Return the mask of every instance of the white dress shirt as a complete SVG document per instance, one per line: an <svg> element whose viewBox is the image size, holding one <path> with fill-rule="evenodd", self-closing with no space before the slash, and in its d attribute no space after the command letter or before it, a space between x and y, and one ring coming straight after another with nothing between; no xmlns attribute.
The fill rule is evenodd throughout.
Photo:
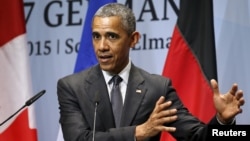
<svg viewBox="0 0 250 141"><path fill-rule="evenodd" d="M120 84L119 84L122 96L123 102L123 104L125 100L125 96L127 87L129 74L131 67L131 60L129 60L129 63L127 65L118 75L123 79L121 83L120 81ZM112 79L113 75L114 74L110 74L109 72L102 70L106 84L108 89L109 95L110 99L111 97L111 95L110 95L113 84L114 83L108 84L108 82Z"/></svg>

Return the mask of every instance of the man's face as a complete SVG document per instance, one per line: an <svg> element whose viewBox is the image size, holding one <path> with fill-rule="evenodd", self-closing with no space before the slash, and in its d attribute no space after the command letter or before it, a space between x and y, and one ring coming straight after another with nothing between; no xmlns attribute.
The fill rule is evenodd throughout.
<svg viewBox="0 0 250 141"><path fill-rule="evenodd" d="M111 73L115 73L116 74L120 72L127 64L129 60L129 53L130 47L134 46L133 41L133 34L130 36L122 27L120 20L120 18L116 16L111 16L113 17L94 17L92 27L92 37L95 53L99 63L102 69Z"/></svg>

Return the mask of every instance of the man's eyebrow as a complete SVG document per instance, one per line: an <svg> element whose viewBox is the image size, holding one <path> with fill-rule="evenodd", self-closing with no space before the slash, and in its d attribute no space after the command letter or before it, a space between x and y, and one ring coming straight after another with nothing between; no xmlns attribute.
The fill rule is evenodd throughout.
<svg viewBox="0 0 250 141"><path fill-rule="evenodd" d="M92 34L93 35L100 35L99 32L97 32L93 31Z"/></svg>
<svg viewBox="0 0 250 141"><path fill-rule="evenodd" d="M118 35L118 33L114 32L107 32L104 34L109 35Z"/></svg>

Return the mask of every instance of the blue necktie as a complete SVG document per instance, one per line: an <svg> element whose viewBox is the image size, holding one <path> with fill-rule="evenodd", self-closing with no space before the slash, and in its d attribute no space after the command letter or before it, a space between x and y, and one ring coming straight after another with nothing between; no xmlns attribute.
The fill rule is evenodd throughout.
<svg viewBox="0 0 250 141"><path fill-rule="evenodd" d="M111 101L113 112L113 113L115 120L116 127L119 127L120 126L120 122L121 116L123 105L122 97L120 89L119 84L122 80L122 78L118 75L114 75L110 81L109 83L113 83L113 86L111 92Z"/></svg>

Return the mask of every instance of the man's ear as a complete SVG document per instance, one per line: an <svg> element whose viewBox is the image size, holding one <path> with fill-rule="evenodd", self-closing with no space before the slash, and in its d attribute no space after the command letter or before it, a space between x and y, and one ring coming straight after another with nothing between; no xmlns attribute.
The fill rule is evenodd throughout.
<svg viewBox="0 0 250 141"><path fill-rule="evenodd" d="M132 33L131 36L131 42L130 47L132 48L136 47L135 46L138 42L140 38L140 33L136 31Z"/></svg>

